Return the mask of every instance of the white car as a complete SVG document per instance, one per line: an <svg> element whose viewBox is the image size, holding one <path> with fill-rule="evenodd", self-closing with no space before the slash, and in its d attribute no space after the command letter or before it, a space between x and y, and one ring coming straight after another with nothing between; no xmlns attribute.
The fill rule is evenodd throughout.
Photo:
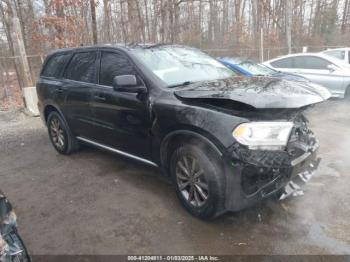
<svg viewBox="0 0 350 262"><path fill-rule="evenodd" d="M350 70L345 63L338 59L322 53L299 53L297 54L293 54L280 57L264 62L263 64L282 72L292 73L300 75L315 83L325 86L331 93L333 97L350 97Z"/></svg>
<svg viewBox="0 0 350 262"><path fill-rule="evenodd" d="M342 60L344 63L349 64L350 64L350 48L338 48L334 49L331 49L323 51L322 53L333 57Z"/></svg>

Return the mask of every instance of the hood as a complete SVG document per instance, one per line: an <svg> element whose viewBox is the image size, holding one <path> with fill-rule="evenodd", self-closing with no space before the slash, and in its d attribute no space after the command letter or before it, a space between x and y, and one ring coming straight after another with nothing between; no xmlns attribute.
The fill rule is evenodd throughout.
<svg viewBox="0 0 350 262"><path fill-rule="evenodd" d="M219 99L230 100L246 104L258 109L299 108L327 100L331 95L327 89L318 85L306 82L299 82L291 81L270 77L233 77L231 78L212 81L195 83L185 87L179 88L174 92L177 97L187 99Z"/></svg>
<svg viewBox="0 0 350 262"><path fill-rule="evenodd" d="M302 76L290 73L279 72L275 72L277 73L270 75L273 77L281 78L281 79L293 81L302 82L306 82L310 81L306 78Z"/></svg>

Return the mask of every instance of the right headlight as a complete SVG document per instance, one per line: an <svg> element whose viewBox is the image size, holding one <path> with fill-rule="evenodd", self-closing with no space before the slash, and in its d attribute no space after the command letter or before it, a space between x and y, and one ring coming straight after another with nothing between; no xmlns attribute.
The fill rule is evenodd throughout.
<svg viewBox="0 0 350 262"><path fill-rule="evenodd" d="M293 122L250 122L241 124L234 129L232 133L233 137L240 143L247 146L251 149L272 150L280 150L284 148L287 144L291 131L293 127Z"/></svg>

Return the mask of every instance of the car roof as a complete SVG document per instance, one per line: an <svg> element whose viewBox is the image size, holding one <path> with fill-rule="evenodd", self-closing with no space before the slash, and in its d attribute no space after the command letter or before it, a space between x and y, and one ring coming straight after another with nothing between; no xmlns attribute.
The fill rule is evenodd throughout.
<svg viewBox="0 0 350 262"><path fill-rule="evenodd" d="M339 65L343 65L342 61L338 59L334 58L333 57L320 52L321 53L313 53L309 52L307 53L299 53L291 54L283 56L276 57L276 58L263 62L265 63L269 63L282 59L291 57L306 56L313 56L323 58L328 60L335 64Z"/></svg>
<svg viewBox="0 0 350 262"><path fill-rule="evenodd" d="M217 58L221 61L223 61L228 62L234 64L238 64L244 62L245 60L241 58L237 57L221 57Z"/></svg>
<svg viewBox="0 0 350 262"><path fill-rule="evenodd" d="M239 64L247 62L251 63L255 63L255 62L249 59L240 57L218 57L218 60L225 62L231 63L234 64Z"/></svg>
<svg viewBox="0 0 350 262"><path fill-rule="evenodd" d="M54 50L49 53L48 56L55 54L69 52L79 51L83 50L104 49L108 48L113 49L121 49L127 51L134 49L148 49L166 46L180 47L193 48L193 47L188 46L180 45L165 43L115 43L113 44L105 44L91 45L83 46L68 48L63 48Z"/></svg>
<svg viewBox="0 0 350 262"><path fill-rule="evenodd" d="M350 47L344 47L342 48L333 48L327 49L322 51L321 53L332 51L349 51L350 49Z"/></svg>

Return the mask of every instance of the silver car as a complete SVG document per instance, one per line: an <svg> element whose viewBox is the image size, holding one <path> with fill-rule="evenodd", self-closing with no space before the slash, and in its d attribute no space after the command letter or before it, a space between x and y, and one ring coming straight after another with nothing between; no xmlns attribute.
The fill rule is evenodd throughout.
<svg viewBox="0 0 350 262"><path fill-rule="evenodd" d="M331 93L333 97L350 97L350 70L348 66L340 60L321 53L299 53L276 58L262 63L277 70L283 72L298 74L308 79L313 82L325 86Z"/></svg>
<svg viewBox="0 0 350 262"><path fill-rule="evenodd" d="M334 57L341 60L347 64L350 64L350 48L335 48L337 49L332 49L326 50L321 53L323 53L330 56Z"/></svg>

